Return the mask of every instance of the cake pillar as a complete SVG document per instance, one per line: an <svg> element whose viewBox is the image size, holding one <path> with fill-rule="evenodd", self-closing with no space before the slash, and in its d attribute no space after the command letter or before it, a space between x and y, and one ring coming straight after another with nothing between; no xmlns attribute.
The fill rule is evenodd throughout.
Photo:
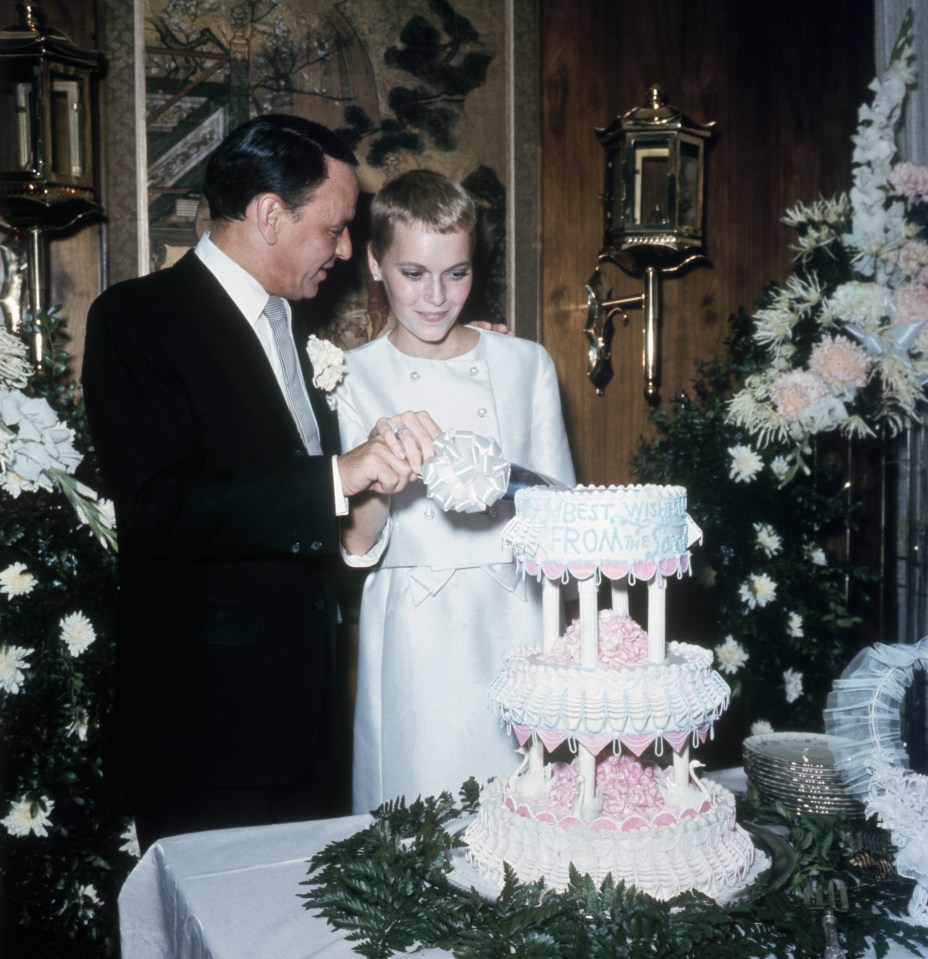
<svg viewBox="0 0 928 959"><path fill-rule="evenodd" d="M561 616L560 587L545 576L542 581L543 617L543 648L545 653L549 653L561 632Z"/></svg>
<svg viewBox="0 0 928 959"><path fill-rule="evenodd" d="M628 590L626 581L613 581L611 586L612 602L612 610L618 615L628 615L629 611Z"/></svg>
<svg viewBox="0 0 928 959"><path fill-rule="evenodd" d="M689 744L687 743L679 753L673 752L673 777L675 785L682 788L688 786L690 779L689 756Z"/></svg>
<svg viewBox="0 0 928 959"><path fill-rule="evenodd" d="M649 663L660 664L665 660L665 584L663 578L657 573L654 579L648 586L648 610L647 631L649 639L648 652Z"/></svg>
<svg viewBox="0 0 928 959"><path fill-rule="evenodd" d="M580 668L585 669L596 669L598 660L598 585L593 577L579 581L580 631Z"/></svg>

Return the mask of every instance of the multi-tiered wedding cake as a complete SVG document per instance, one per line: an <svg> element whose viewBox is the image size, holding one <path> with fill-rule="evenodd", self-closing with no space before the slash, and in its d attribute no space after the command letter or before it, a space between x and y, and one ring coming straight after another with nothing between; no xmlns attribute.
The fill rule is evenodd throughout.
<svg viewBox="0 0 928 959"><path fill-rule="evenodd" d="M688 751L704 740L729 702L730 688L712 668L712 652L680 642L665 643L665 590L668 579L689 572L689 547L701 535L686 513L686 491L681 487L629 486L559 490L536 487L516 493L516 515L503 534L522 571L541 580L545 607L544 646L512 649L489 691L492 706L517 739L526 759L507 780L490 783L482 792L480 813L464 834L469 862L493 880L500 880L506 862L523 881L543 877L551 887L565 888L571 864L600 883L609 873L664 901L691 888L720 899L742 887L755 857L751 839L736 823L734 797L718 784L697 779ZM561 635L559 589L572 578L578 580L580 617ZM629 616L629 586L647 583L647 632ZM611 581L612 610L598 610L599 583L604 575ZM567 761L555 761L551 755L559 746Z"/></svg>

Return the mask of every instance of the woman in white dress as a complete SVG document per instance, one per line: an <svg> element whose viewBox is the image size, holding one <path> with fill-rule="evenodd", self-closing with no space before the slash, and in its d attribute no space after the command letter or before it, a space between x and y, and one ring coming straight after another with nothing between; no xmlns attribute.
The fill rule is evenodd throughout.
<svg viewBox="0 0 928 959"><path fill-rule="evenodd" d="M499 534L512 514L512 503L502 501L485 514L445 513L427 497L423 483L414 483L394 497L368 493L354 499L342 536L344 558L354 566L377 564L365 582L360 615L358 687L354 722L353 809L362 813L403 794L409 800L458 788L472 774L479 781L510 774L519 764L515 741L488 712L486 692L507 647L539 641L542 633L541 585L520 579ZM468 193L454 181L433 171L415 170L385 185L373 201L368 262L375 281L382 282L396 324L387 335L348 353L337 404L343 448L350 449L373 432L397 429L413 460L416 446L429 447L437 426L425 432L428 416L381 418L387 410L425 410L442 429L468 430L497 440L506 460L573 485L574 479L554 366L546 351L536 343L459 324L459 316L471 290L476 212Z"/></svg>

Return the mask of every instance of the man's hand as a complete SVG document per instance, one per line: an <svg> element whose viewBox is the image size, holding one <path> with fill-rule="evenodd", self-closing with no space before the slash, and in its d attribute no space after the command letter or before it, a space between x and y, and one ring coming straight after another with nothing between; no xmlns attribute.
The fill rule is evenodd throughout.
<svg viewBox="0 0 928 959"><path fill-rule="evenodd" d="M344 495L351 496L367 490L388 494L398 493L420 475L423 463L433 455L432 441L441 431L427 412L408 412L379 419L371 432L370 440L337 458Z"/></svg>

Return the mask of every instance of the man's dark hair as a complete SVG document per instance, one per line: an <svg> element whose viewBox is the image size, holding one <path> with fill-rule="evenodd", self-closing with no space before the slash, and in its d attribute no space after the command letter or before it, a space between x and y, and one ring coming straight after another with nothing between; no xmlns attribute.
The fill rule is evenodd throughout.
<svg viewBox="0 0 928 959"><path fill-rule="evenodd" d="M355 155L339 136L324 126L301 117L281 114L266 114L257 117L236 128L222 142L208 161L202 193L208 200L211 219L242 220L253 197L266 192L276 193L291 212L300 207L326 176L326 156L357 167Z"/></svg>

